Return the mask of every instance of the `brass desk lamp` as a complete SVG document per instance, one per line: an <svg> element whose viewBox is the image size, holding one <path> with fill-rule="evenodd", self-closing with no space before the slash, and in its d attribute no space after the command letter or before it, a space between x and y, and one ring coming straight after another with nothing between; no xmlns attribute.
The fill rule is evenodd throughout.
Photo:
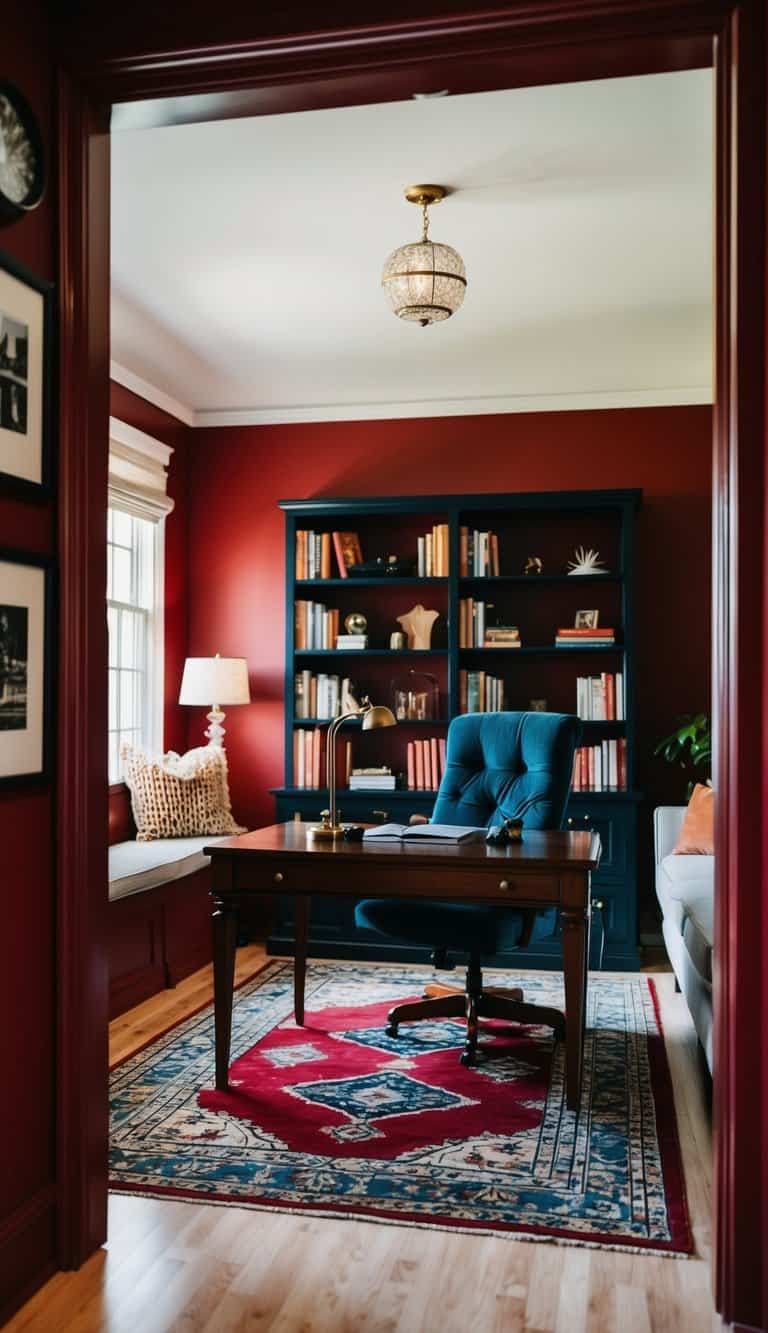
<svg viewBox="0 0 768 1333"><path fill-rule="evenodd" d="M330 808L321 812L322 823L310 827L309 834L316 840L335 840L343 837L343 829L338 820L336 789L336 735L341 725L346 721L353 718L362 719L362 730L396 726L396 719L390 709L384 706L374 706L366 695L360 707L342 714L334 719L329 726L327 736L327 780Z"/></svg>

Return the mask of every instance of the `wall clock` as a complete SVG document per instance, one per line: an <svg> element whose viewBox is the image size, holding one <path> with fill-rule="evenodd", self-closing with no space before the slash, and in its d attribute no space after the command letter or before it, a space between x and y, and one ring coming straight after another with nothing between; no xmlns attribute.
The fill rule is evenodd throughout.
<svg viewBox="0 0 768 1333"><path fill-rule="evenodd" d="M26 100L12 84L0 82L0 222L14 222L41 202L45 186L44 152L41 133L35 117Z"/></svg>

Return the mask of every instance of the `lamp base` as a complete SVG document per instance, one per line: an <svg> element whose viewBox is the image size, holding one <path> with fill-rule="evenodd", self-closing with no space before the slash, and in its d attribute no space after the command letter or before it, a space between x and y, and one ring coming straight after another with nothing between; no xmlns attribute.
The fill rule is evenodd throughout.
<svg viewBox="0 0 768 1333"><path fill-rule="evenodd" d="M225 729L222 724L225 714L218 706L214 704L211 711L205 716L210 724L204 733L208 740L208 745L223 748L224 743Z"/></svg>
<svg viewBox="0 0 768 1333"><path fill-rule="evenodd" d="M321 817L322 823L310 826L308 834L313 840L325 840L329 841L343 839L343 827L337 822L331 820L331 811L327 809L321 812Z"/></svg>

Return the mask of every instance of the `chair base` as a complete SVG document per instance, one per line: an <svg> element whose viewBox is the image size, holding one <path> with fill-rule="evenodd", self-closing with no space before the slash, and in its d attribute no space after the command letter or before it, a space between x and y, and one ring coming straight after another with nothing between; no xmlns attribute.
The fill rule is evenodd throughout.
<svg viewBox="0 0 768 1333"><path fill-rule="evenodd" d="M467 968L467 982L465 991L431 982L425 989L425 999L392 1007L388 1015L386 1031L388 1036L397 1038L400 1023L450 1017L464 1017L467 1024L467 1036L460 1060L463 1065L473 1066L485 1057L477 1050L479 1018L499 1019L522 1024L552 1026L556 1040L565 1040L565 1016L556 1009L524 1002L522 989L483 988L480 966L473 959Z"/></svg>

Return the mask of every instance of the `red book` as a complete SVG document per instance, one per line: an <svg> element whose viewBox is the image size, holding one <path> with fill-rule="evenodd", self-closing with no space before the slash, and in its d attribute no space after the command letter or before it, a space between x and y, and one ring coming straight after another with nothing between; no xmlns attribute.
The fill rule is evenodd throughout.
<svg viewBox="0 0 768 1333"><path fill-rule="evenodd" d="M592 627L561 627L556 630L559 637L582 638L604 638L615 636L615 630L611 627L604 628Z"/></svg>
<svg viewBox="0 0 768 1333"><path fill-rule="evenodd" d="M431 766L431 754L430 745L428 739L421 742L423 747L424 757L424 784L426 790L432 790L435 785L433 778Z"/></svg>
<svg viewBox="0 0 768 1333"><path fill-rule="evenodd" d="M413 790L416 785L414 747L414 742L409 741L407 745L407 784L409 790Z"/></svg>
<svg viewBox="0 0 768 1333"><path fill-rule="evenodd" d="M441 781L445 772L446 764L446 739L442 737L438 740L439 762L440 766L439 771L439 776Z"/></svg>
<svg viewBox="0 0 768 1333"><path fill-rule="evenodd" d="M618 785L620 790L627 790L627 745L626 738L623 737L618 739Z"/></svg>
<svg viewBox="0 0 768 1333"><path fill-rule="evenodd" d="M339 576L343 578L348 578L347 567L344 559L344 555L340 532L332 532L332 538L339 570Z"/></svg>
<svg viewBox="0 0 768 1333"><path fill-rule="evenodd" d="M606 720L616 720L615 677L614 673L606 673L604 679L605 679L606 701Z"/></svg>
<svg viewBox="0 0 768 1333"><path fill-rule="evenodd" d="M424 777L424 758L421 741L414 742L415 756L416 788L419 790L423 790L425 786Z"/></svg>
<svg viewBox="0 0 768 1333"><path fill-rule="evenodd" d="M432 737L429 743L430 751L432 786L435 790L439 787L440 783L439 765L438 742L436 737Z"/></svg>

